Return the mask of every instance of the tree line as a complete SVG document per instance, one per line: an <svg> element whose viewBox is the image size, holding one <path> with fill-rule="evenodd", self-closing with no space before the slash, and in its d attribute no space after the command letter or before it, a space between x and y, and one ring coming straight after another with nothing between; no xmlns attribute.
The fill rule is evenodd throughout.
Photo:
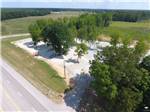
<svg viewBox="0 0 150 112"><path fill-rule="evenodd" d="M1 20L5 20L9 19L18 18L32 16L41 16L46 15L50 13L50 10L48 9L10 9L2 8L1 11Z"/></svg>
<svg viewBox="0 0 150 112"><path fill-rule="evenodd" d="M113 15L112 20L115 21L122 21L131 22L135 22L143 20L147 20L150 19L150 11L112 11Z"/></svg>
<svg viewBox="0 0 150 112"><path fill-rule="evenodd" d="M87 12L87 11L91 13L101 13L99 14L108 13L112 13L112 20L115 21L119 21L134 22L144 20L150 19L150 11L138 11L116 10L97 10L99 9L95 10L89 9L90 10L84 9L54 9L56 8L52 9L31 9L33 8L29 9L23 8L16 9L2 8L1 11L1 20L5 20L10 19L23 17L32 16L41 16L49 14L52 11L83 11Z"/></svg>
<svg viewBox="0 0 150 112"><path fill-rule="evenodd" d="M63 54L67 54L68 51L71 46L76 44L75 41L76 40L80 40L81 42L85 41L90 43L94 42L97 38L98 33L99 35L99 30L100 30L105 27L108 27L110 23L111 19L111 15L109 14L98 14L92 13L94 14L83 14L78 17L65 18L56 20L49 19L45 19L37 20L36 23L31 24L29 27L29 31L30 33L35 46L36 46L37 42L42 41L44 41L47 45L51 45L57 54L61 55ZM79 45L82 46L84 45Z"/></svg>

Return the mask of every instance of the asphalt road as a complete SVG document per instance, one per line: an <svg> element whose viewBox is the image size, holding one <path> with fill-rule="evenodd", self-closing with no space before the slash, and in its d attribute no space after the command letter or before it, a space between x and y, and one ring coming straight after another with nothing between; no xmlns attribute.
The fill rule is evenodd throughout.
<svg viewBox="0 0 150 112"><path fill-rule="evenodd" d="M36 99L21 85L20 84L16 79L14 79L8 71L3 67L1 68L2 82L2 87L1 89L2 97L1 101L2 105L1 110L4 111L46 111L45 107L38 102L37 99Z"/></svg>

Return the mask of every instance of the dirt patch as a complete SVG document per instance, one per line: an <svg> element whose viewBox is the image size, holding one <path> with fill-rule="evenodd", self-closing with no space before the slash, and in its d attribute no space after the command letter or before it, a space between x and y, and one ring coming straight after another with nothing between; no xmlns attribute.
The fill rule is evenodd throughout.
<svg viewBox="0 0 150 112"><path fill-rule="evenodd" d="M110 42L111 41L111 37L103 34L102 34L97 37L98 41L103 41Z"/></svg>

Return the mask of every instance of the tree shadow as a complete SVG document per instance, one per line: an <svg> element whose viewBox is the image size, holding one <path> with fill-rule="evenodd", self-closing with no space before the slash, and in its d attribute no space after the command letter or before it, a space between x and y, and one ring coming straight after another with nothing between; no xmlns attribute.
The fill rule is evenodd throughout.
<svg viewBox="0 0 150 112"><path fill-rule="evenodd" d="M89 50L93 51L98 49L95 47L89 47Z"/></svg>
<svg viewBox="0 0 150 112"><path fill-rule="evenodd" d="M36 47L34 46L32 41L28 42L26 42L23 44L29 48L32 48L38 51L38 55L44 57L42 58L50 59L54 58L63 59L63 56L58 54L53 50L51 46L47 46L46 44L37 45Z"/></svg>
<svg viewBox="0 0 150 112"><path fill-rule="evenodd" d="M32 41L30 42L26 42L23 44L29 48L34 48L33 42Z"/></svg>
<svg viewBox="0 0 150 112"><path fill-rule="evenodd" d="M72 63L77 63L79 62L75 59L69 58L69 59L65 61L69 63L71 62Z"/></svg>
<svg viewBox="0 0 150 112"><path fill-rule="evenodd" d="M67 106L69 106L76 110L78 109L79 105L83 95L84 95L84 92L86 88L88 88L92 78L91 77L89 74L85 74L81 73L83 74L77 74L76 77L72 78L75 80L75 87L71 90L66 93L64 97L64 100Z"/></svg>

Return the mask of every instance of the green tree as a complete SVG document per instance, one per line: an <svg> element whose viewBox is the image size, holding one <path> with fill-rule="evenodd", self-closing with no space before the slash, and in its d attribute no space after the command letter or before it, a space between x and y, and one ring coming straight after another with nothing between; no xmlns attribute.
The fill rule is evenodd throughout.
<svg viewBox="0 0 150 112"><path fill-rule="evenodd" d="M82 43L83 40L87 40L87 35L88 37L87 31L87 27L85 26L81 28L80 28L77 33L78 40L79 39Z"/></svg>
<svg viewBox="0 0 150 112"><path fill-rule="evenodd" d="M106 13L102 15L103 21L103 23L104 27L108 27L112 19L112 15L110 13Z"/></svg>
<svg viewBox="0 0 150 112"><path fill-rule="evenodd" d="M137 60L141 59L141 56L142 58L145 54L148 48L149 48L147 44L142 40L141 39L135 47L135 51L134 52L137 59Z"/></svg>
<svg viewBox="0 0 150 112"><path fill-rule="evenodd" d="M84 40L89 40L87 41L91 40L95 40L93 38L96 36L94 35L96 31L96 20L94 15L92 14L84 14L79 17L77 23L76 21L76 25L78 33L78 37L81 41Z"/></svg>
<svg viewBox="0 0 150 112"><path fill-rule="evenodd" d="M143 107L147 107L145 106L149 107L150 110L150 78L147 78L148 82L149 80L149 85L147 91L146 91L142 94L145 94L143 96L143 100L140 105L138 109L137 108L137 112L143 112L147 110ZM144 58L140 64L140 67L145 69L149 71L149 77L150 75L150 55L145 57ZM144 81L143 83L145 83Z"/></svg>
<svg viewBox="0 0 150 112"><path fill-rule="evenodd" d="M48 24L48 20L46 19L39 19L41 20L37 20L36 22L40 29L43 30L46 26Z"/></svg>
<svg viewBox="0 0 150 112"><path fill-rule="evenodd" d="M95 61L94 59L91 63L90 69L90 73L94 78L94 79L91 85L95 90L98 96L103 97L109 105L107 105L107 108L104 108L109 112L134 112L143 99L143 93L148 90L149 86L149 79L150 77L147 71L139 67L139 64L141 53L144 53L145 49L142 48L145 48L143 44L139 42L135 48L129 48L127 44L123 44L119 46L118 45L120 44L118 39L117 38L113 38L111 42L111 46L104 48L102 52L98 52L98 53L95 57ZM140 50L139 54L136 52Z"/></svg>
<svg viewBox="0 0 150 112"><path fill-rule="evenodd" d="M41 32L42 32L39 26L37 25L39 24L34 23L36 24L31 24L29 27L29 31L30 33L35 46L36 46L37 42L40 41L41 37Z"/></svg>
<svg viewBox="0 0 150 112"><path fill-rule="evenodd" d="M95 14L96 24L96 26L101 28L104 27L103 18L102 19L102 14Z"/></svg>
<svg viewBox="0 0 150 112"><path fill-rule="evenodd" d="M139 105L136 111L137 112L144 112L149 110L150 108L150 78L148 77L147 76L147 81L149 81L148 87L146 85L146 88L148 88L144 93L143 91L143 99L141 103ZM148 110L144 108L147 107L148 107ZM150 72L149 75L150 77ZM145 83L144 81L143 83Z"/></svg>
<svg viewBox="0 0 150 112"><path fill-rule="evenodd" d="M71 33L71 37L73 38L77 38L77 33L76 24L77 18L73 17L69 19L69 21L68 26Z"/></svg>
<svg viewBox="0 0 150 112"><path fill-rule="evenodd" d="M150 73L150 55L145 57L144 58L141 63L140 66L145 69L149 71Z"/></svg>
<svg viewBox="0 0 150 112"><path fill-rule="evenodd" d="M96 41L98 35L98 31L96 26L92 25L90 26L88 26L87 29L87 36L86 40L91 44L89 45L93 44L94 41Z"/></svg>
<svg viewBox="0 0 150 112"><path fill-rule="evenodd" d="M109 70L109 66L108 66L105 64L100 63L98 59L96 59L92 62L92 66L89 68L91 69L90 73L95 79L93 83L92 82L92 87L96 90L98 95L102 95L109 99L112 99L116 97L117 93L117 88L113 83L111 77L110 71Z"/></svg>
<svg viewBox="0 0 150 112"><path fill-rule="evenodd" d="M111 15L106 13L102 14L98 14L93 13L89 14L83 14L80 16L79 17L76 22L76 27L78 34L77 32L78 36L77 36L81 41L83 40L87 40L85 41L91 42L95 41L97 36L102 28L104 27L108 27L110 23L111 19Z"/></svg>
<svg viewBox="0 0 150 112"><path fill-rule="evenodd" d="M54 23L50 25L45 28L45 34L44 32L46 39L47 37L47 42L51 45L52 45L53 48L56 52L57 53L61 55L62 54L66 54L68 51L70 46L72 46L74 42L74 38L75 38L70 29L67 24L62 22L63 21L55 21Z"/></svg>
<svg viewBox="0 0 150 112"><path fill-rule="evenodd" d="M76 50L75 51L77 54L78 58L77 59L78 64L79 62L79 58L80 58L85 54L86 54L88 50L88 46L87 48L86 44L82 43L80 44L78 44Z"/></svg>

